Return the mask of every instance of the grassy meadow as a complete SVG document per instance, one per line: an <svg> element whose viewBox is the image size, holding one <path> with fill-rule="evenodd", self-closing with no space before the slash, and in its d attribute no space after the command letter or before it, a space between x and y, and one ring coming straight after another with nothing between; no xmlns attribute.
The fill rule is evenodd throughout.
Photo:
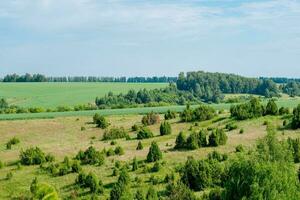
<svg viewBox="0 0 300 200"><path fill-rule="evenodd" d="M30 193L29 189L31 181L35 177L54 186L58 191L62 199L69 199L71 195L76 194L79 199L85 199L90 197L86 190L76 188L74 184L77 175L73 173L63 176L55 177L39 169L39 166L22 166L20 170L14 164L19 158L19 153L21 149L37 146L47 153L51 153L56 156L56 161L62 161L65 156L74 157L80 149L84 150L92 145L99 150L113 148L109 141L101 141L102 136L104 131L91 124L92 117L84 116L79 116L75 117L59 117L52 119L47 119L4 121L0 121L0 133L1 137L0 144L0 157L3 162L7 163L8 167L0 169L0 199L10 199L14 197L19 197ZM145 173L144 169L154 164L146 164L134 172L130 172L131 180L139 179L140 183L133 182L131 189L133 192L139 188L147 189L150 179L155 178L161 180L177 166L184 163L188 156L193 156L198 159L203 158L210 152L217 150L224 153L234 153L237 145L242 144L247 148L253 147L258 139L262 137L266 134L266 127L262 124L267 119L279 128L282 124L283 119L279 116L273 117L267 117L237 122L238 129L228 132L228 141L225 146L201 148L193 151L173 151L176 137L180 131L184 131L188 133L192 130L210 127L223 127L230 122L229 113L225 113L209 121L200 122L197 127L192 123L180 123L178 118L170 121L173 130L171 135L159 136L159 124L150 126L150 129L156 134L154 138L142 140L145 149L138 151L136 150L137 142L135 132L130 131L132 125L141 121L142 115L123 115L109 116L108 119L111 124L118 127L122 126L130 132L131 140L120 139L116 140L118 145L122 146L125 150L125 154L121 156L114 156L106 158L105 164L100 167L88 165L82 167L87 172L92 171L103 181L105 190L104 195L100 195L100 199L106 199L109 195L112 184L116 182L117 176L112 176L114 164L117 160L130 163L135 156L140 161L145 160L151 141L157 141L163 153L163 159L165 166L159 172L153 173ZM20 139L20 143L12 147L12 150L6 150L5 143L14 136ZM300 131L288 131L283 133L279 132L279 137L295 137ZM162 191L165 186L162 182L154 186L158 191ZM13 172L13 177L9 180L5 179L7 172ZM244 129L244 134L239 134L239 129ZM83 132L80 127L86 127Z"/></svg>
<svg viewBox="0 0 300 200"><path fill-rule="evenodd" d="M168 84L164 83L51 83L45 82L47 83L0 83L0 98L5 98L11 104L23 107L32 107L55 108L58 106L72 106L80 104L94 103L96 96L101 97L105 95L110 91L115 94L124 93L131 89L137 90L146 88L147 89L152 89L165 87Z"/></svg>

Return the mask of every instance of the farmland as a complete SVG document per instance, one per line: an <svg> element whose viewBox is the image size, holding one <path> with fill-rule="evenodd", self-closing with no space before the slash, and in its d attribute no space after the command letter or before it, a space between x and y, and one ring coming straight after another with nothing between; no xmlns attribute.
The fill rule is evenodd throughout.
<svg viewBox="0 0 300 200"><path fill-rule="evenodd" d="M161 88L167 86L167 83L0 83L0 98L5 98L11 104L23 107L33 107L54 108L58 106L72 106L80 104L94 103L95 99L97 96L101 97L111 92L115 94L124 93L131 89L137 90L147 88L145 89L150 89Z"/></svg>

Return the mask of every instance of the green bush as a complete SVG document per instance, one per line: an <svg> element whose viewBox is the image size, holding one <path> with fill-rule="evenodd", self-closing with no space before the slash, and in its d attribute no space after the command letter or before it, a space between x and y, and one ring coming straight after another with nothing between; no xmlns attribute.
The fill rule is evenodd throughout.
<svg viewBox="0 0 300 200"><path fill-rule="evenodd" d="M131 127L132 131L138 131L140 128L140 126L136 124L135 124Z"/></svg>
<svg viewBox="0 0 300 200"><path fill-rule="evenodd" d="M149 200L159 200L158 195L156 191L153 186L149 186L151 187L149 188L147 194L146 195L146 199Z"/></svg>
<svg viewBox="0 0 300 200"><path fill-rule="evenodd" d="M225 129L228 129L226 130L231 131L236 129L239 127L234 123L228 123L230 124L226 124Z"/></svg>
<svg viewBox="0 0 300 200"><path fill-rule="evenodd" d="M75 173L79 173L82 169L82 168L79 161L75 160L72 164L71 169L72 167L72 172Z"/></svg>
<svg viewBox="0 0 300 200"><path fill-rule="evenodd" d="M146 139L151 138L153 137L153 133L152 132L149 128L145 127L144 127L140 129L137 134L137 139L141 140L142 139Z"/></svg>
<svg viewBox="0 0 300 200"><path fill-rule="evenodd" d="M107 128L110 124L108 123L105 117L100 115L97 113L93 116L93 121L97 126L98 127L102 129L103 129Z"/></svg>
<svg viewBox="0 0 300 200"><path fill-rule="evenodd" d="M176 118L176 112L169 110L165 113L164 117L166 121L167 120L174 119Z"/></svg>
<svg viewBox="0 0 300 200"><path fill-rule="evenodd" d="M115 155L115 151L111 148L109 148L106 152L106 156L108 157L113 156Z"/></svg>
<svg viewBox="0 0 300 200"><path fill-rule="evenodd" d="M289 108L283 107L282 106L279 110L279 114L282 115L290 114L290 112Z"/></svg>
<svg viewBox="0 0 300 200"><path fill-rule="evenodd" d="M20 141L18 138L14 137L13 138L9 140L6 144L6 148L9 149L11 149L12 145L15 145L21 142Z"/></svg>
<svg viewBox="0 0 300 200"><path fill-rule="evenodd" d="M176 138L175 145L174 149L184 149L186 148L186 144L187 140L185 134L182 132L180 132L178 136Z"/></svg>
<svg viewBox="0 0 300 200"><path fill-rule="evenodd" d="M118 179L117 183L115 184L114 185L110 193L110 200L132 199L129 187L130 182L130 178L128 172L124 169L123 168Z"/></svg>
<svg viewBox="0 0 300 200"><path fill-rule="evenodd" d="M117 146L114 152L115 152L116 155L124 155L125 154L124 150L121 146Z"/></svg>
<svg viewBox="0 0 300 200"><path fill-rule="evenodd" d="M26 151L21 150L20 155L20 161L22 165L38 165L43 163L46 162L45 154L44 153L40 148L36 147L35 148L31 148L24 150Z"/></svg>
<svg viewBox="0 0 300 200"><path fill-rule="evenodd" d="M8 172L6 175L6 180L11 180L13 177L13 173L12 172Z"/></svg>
<svg viewBox="0 0 300 200"><path fill-rule="evenodd" d="M159 148L156 142L152 142L148 153L146 161L149 162L154 162L162 159L162 153Z"/></svg>
<svg viewBox="0 0 300 200"><path fill-rule="evenodd" d="M143 145L141 141L139 141L137 146L136 149L137 150L142 150L143 149Z"/></svg>
<svg viewBox="0 0 300 200"><path fill-rule="evenodd" d="M172 129L170 123L166 121L165 121L161 123L160 128L160 134L161 136L166 135L170 135L172 133Z"/></svg>
<svg viewBox="0 0 300 200"><path fill-rule="evenodd" d="M152 112L150 113L149 113L145 116L142 118L142 124L146 126L148 125L152 125L160 122L160 118L159 115L156 114Z"/></svg>
<svg viewBox="0 0 300 200"><path fill-rule="evenodd" d="M217 151L213 150L215 151L212 151L212 152L207 155L209 156L207 156L209 160L216 160L220 162L225 161L227 160L228 156L227 154L222 154Z"/></svg>
<svg viewBox="0 0 300 200"><path fill-rule="evenodd" d="M266 115L277 115L278 113L278 109L277 105L273 99L269 100L269 101L266 107L265 112Z"/></svg>
<svg viewBox="0 0 300 200"><path fill-rule="evenodd" d="M103 140L110 140L122 138L126 138L128 135L128 134L123 127L117 128L119 127L112 127L111 129L107 130L105 130L103 137L102 141Z"/></svg>
<svg viewBox="0 0 300 200"><path fill-rule="evenodd" d="M224 130L222 129L214 129L210 135L209 136L209 146L211 146L215 147L221 145L225 145L227 141L228 138Z"/></svg>
<svg viewBox="0 0 300 200"><path fill-rule="evenodd" d="M297 129L300 128L300 103L293 111L292 123L291 124L293 129Z"/></svg>
<svg viewBox="0 0 300 200"><path fill-rule="evenodd" d="M90 172L88 175L83 172L80 172L77 177L75 183L81 187L82 188L89 188L91 193L103 193L104 190L102 181L98 179L98 178L94 173Z"/></svg>
<svg viewBox="0 0 300 200"><path fill-rule="evenodd" d="M185 122L202 121L209 120L216 116L216 112L212 107L204 105L200 105L198 108L194 109L191 109L188 105L187 108L180 114L181 120L181 121Z"/></svg>
<svg viewBox="0 0 300 200"><path fill-rule="evenodd" d="M239 120L251 119L252 118L261 117L264 113L265 111L264 106L263 106L258 98L251 98L251 100L249 102L242 104L235 105L231 106L230 111L232 117Z"/></svg>
<svg viewBox="0 0 300 200"><path fill-rule="evenodd" d="M236 146L235 150L236 148L236 152L244 152L244 146L240 144L241 145Z"/></svg>
<svg viewBox="0 0 300 200"><path fill-rule="evenodd" d="M135 171L139 168L137 159L135 156L132 163L132 171Z"/></svg>
<svg viewBox="0 0 300 200"><path fill-rule="evenodd" d="M151 170L151 172L159 172L161 168L161 164L159 162L155 162Z"/></svg>
<svg viewBox="0 0 300 200"><path fill-rule="evenodd" d="M84 152L80 150L76 156L76 159L81 161L82 164L94 164L103 165L105 160L104 154L98 151L92 146L91 146Z"/></svg>
<svg viewBox="0 0 300 200"><path fill-rule="evenodd" d="M4 163L0 160L0 168L1 170L4 166Z"/></svg>

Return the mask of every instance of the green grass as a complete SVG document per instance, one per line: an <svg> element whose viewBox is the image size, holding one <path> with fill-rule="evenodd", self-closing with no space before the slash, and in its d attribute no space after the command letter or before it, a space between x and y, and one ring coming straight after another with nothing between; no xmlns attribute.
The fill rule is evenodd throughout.
<svg viewBox="0 0 300 200"><path fill-rule="evenodd" d="M147 88L145 89L149 89L162 88L168 85L165 83L0 83L0 97L5 98L12 104L24 107L35 107L54 108L58 106L72 106L80 104L94 103L95 99L97 96L101 97L111 91L115 94L122 93L126 93L128 90L133 89L137 90Z"/></svg>
<svg viewBox="0 0 300 200"><path fill-rule="evenodd" d="M186 106L164 106L162 107L143 107L135 108L113 109L96 110L90 111L81 111L61 112L39 113L34 113L12 114L4 114L0 115L0 120L7 120L30 119L34 119L53 118L57 117L78 116L91 116L97 113L107 116L110 115L122 115L143 114L148 113L152 111L158 113L164 113L168 110L171 110L179 112L183 110ZM282 106L287 107L291 109L295 107L300 103L300 99L298 98L283 98L276 101L278 108ZM223 103L219 104L210 104L210 107L211 106L218 110L224 109L225 110L229 110L232 104L228 104ZM267 102L266 100L265 103Z"/></svg>
<svg viewBox="0 0 300 200"><path fill-rule="evenodd" d="M129 133L132 139L127 141L123 139L116 140L118 145L122 146L125 151L125 155L119 156L115 156L107 158L105 164L101 167L86 165L83 167L85 172L93 171L103 182L105 187L105 191L104 195L100 195L100 199L105 199L109 197L111 185L117 181L117 177L111 177L115 160L130 163L135 156L140 161L144 160L147 155L149 147L152 141L156 141L163 152L163 160L167 163L159 173L145 173L142 168L135 172L130 172L132 183L131 188L132 192L139 188L146 190L150 185L149 180L151 176L159 177L160 181L164 179L165 175L175 170L175 167L185 162L188 156L193 156L198 159L205 158L208 153L214 150L233 155L236 146L240 144L244 145L246 149L254 147L257 140L265 135L267 127L262 124L266 120L272 121L273 124L279 126L283 123L280 116L268 116L260 118L242 121L237 121L238 129L228 132L228 142L225 146L200 148L192 151L173 151L174 143L179 131L184 131L188 133L193 123L179 123L179 118L170 121L173 131L171 135L159 136L159 124L149 126L156 137L150 139L142 140L145 149L138 151L135 150L138 142L135 138L137 133L131 132ZM0 159L6 163L12 163L19 159L19 153L21 149L25 149L29 147L39 146L44 152L54 154L58 162L61 162L65 156L74 157L80 149L85 149L91 145L95 146L97 150L108 149L116 146L111 146L109 141L102 141L103 130L96 128L94 124L91 125L92 117L80 116L78 117L61 117L53 119L45 119L14 121L0 121L0 133L1 137L0 144ZM39 181L48 183L56 188L63 199L70 199L70 194L76 190L74 183L77 175L73 173L62 177L54 177L49 174L41 172L38 166L24 166L19 171L16 165L11 165L0 169L0 199L9 199L23 195L29 194L30 183L34 177L38 177ZM130 130L131 126L136 123L140 123L142 115L127 115L125 116L112 116L106 117L113 126L123 126L126 130ZM198 127L193 126L193 130L210 127L223 127L230 121L228 111L220 116L212 120L200 122ZM11 150L6 150L5 145L12 137L16 137L20 139L20 143L13 146ZM286 130L284 136L278 134L279 137L297 137L300 131ZM166 185L162 183L154 186L161 193ZM11 171L13 174L12 180L5 180L6 174ZM89 199L90 195L87 194L77 199ZM141 178L141 183L135 183L135 177ZM243 134L238 133L240 128L245 129ZM85 127L86 131L81 131L81 127ZM146 164L149 168L154 164ZM85 191L78 190L79 194Z"/></svg>

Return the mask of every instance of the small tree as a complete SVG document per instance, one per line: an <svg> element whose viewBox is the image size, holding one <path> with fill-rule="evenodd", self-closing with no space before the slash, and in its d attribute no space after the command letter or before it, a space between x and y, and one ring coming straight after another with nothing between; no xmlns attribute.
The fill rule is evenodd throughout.
<svg viewBox="0 0 300 200"><path fill-rule="evenodd" d="M139 141L137 146L136 150L142 150L143 149L143 145L141 141Z"/></svg>
<svg viewBox="0 0 300 200"><path fill-rule="evenodd" d="M291 124L293 129L297 129L300 128L300 103L293 111L293 113L292 124Z"/></svg>
<svg viewBox="0 0 300 200"><path fill-rule="evenodd" d="M131 196L129 188L130 178L128 173L124 167L121 172L117 182L113 187L110 193L110 200L114 200L129 199L133 199L129 196Z"/></svg>
<svg viewBox="0 0 300 200"><path fill-rule="evenodd" d="M277 115L278 113L278 109L277 105L273 99L269 100L269 101L266 107L265 114L268 115Z"/></svg>
<svg viewBox="0 0 300 200"><path fill-rule="evenodd" d="M162 153L159 148L156 142L152 142L150 147L149 152L147 156L147 162L154 162L159 160L162 159Z"/></svg>
<svg viewBox="0 0 300 200"><path fill-rule="evenodd" d="M152 125L160 122L160 118L159 115L156 114L152 112L150 113L149 113L145 116L142 118L142 124L146 126L148 125Z"/></svg>
<svg viewBox="0 0 300 200"><path fill-rule="evenodd" d="M121 146L117 146L114 152L115 152L116 155L124 155L124 150Z"/></svg>
<svg viewBox="0 0 300 200"><path fill-rule="evenodd" d="M153 134L149 128L145 127L141 128L138 132L137 137L137 139L141 140L139 139L145 139L154 137L153 136Z"/></svg>
<svg viewBox="0 0 300 200"><path fill-rule="evenodd" d="M180 132L176 139L175 146L174 148L177 149L182 149L186 148L186 141L187 143L185 135L183 132Z"/></svg>
<svg viewBox="0 0 300 200"><path fill-rule="evenodd" d="M189 137L187 138L186 147L187 148L191 150L195 150L195 149L199 148L198 142L198 138L196 133L191 133Z"/></svg>
<svg viewBox="0 0 300 200"><path fill-rule="evenodd" d="M139 191L138 189L135 195L134 200L146 200L144 195L143 191L139 189Z"/></svg>
<svg viewBox="0 0 300 200"><path fill-rule="evenodd" d="M164 117L166 121L167 120L174 119L176 118L176 112L169 110L165 113Z"/></svg>
<svg viewBox="0 0 300 200"><path fill-rule="evenodd" d="M170 135L172 132L171 126L169 122L165 121L161 123L160 128L160 134L161 136L166 135Z"/></svg>

